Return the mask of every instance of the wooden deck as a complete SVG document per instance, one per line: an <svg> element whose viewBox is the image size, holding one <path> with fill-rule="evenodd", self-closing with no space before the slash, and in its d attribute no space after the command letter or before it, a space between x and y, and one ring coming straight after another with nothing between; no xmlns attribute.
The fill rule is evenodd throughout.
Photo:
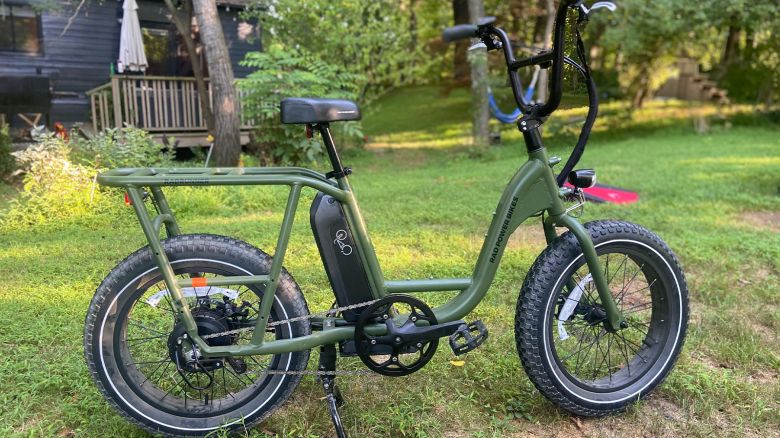
<svg viewBox="0 0 780 438"><path fill-rule="evenodd" d="M127 125L144 129L158 139L165 135L178 139L180 147L206 146L207 127L201 109L199 96L194 78L182 77L128 76L113 76L110 82L86 92L90 100L93 128L98 132ZM242 118L242 146L248 142L248 133L253 126L250 122ZM210 83L207 78L206 84L211 97Z"/></svg>

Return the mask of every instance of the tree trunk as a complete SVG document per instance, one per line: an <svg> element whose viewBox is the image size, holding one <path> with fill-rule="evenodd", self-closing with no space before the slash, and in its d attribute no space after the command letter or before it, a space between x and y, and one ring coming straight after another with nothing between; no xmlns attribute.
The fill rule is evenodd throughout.
<svg viewBox="0 0 780 438"><path fill-rule="evenodd" d="M411 37L411 48L412 50L416 49L418 42L419 37L418 34L418 20L416 12L416 8L418 7L418 0L409 0L408 6L409 10L409 30Z"/></svg>
<svg viewBox="0 0 780 438"><path fill-rule="evenodd" d="M544 36L544 31L546 20L546 9L545 0L538 0L536 5L535 10L544 11L545 14L537 13L534 19L533 37L532 41L535 46L542 46L544 42L543 40Z"/></svg>
<svg viewBox="0 0 780 438"><path fill-rule="evenodd" d="M210 76L215 124L215 141L213 155L216 166L236 166L239 161L241 149L240 140L240 125L238 109L238 104L231 61L225 40L215 0L193 0L194 11L200 28L201 40L205 49L206 57Z"/></svg>
<svg viewBox="0 0 780 438"><path fill-rule="evenodd" d="M724 50L719 63L722 70L725 70L732 61L739 57L739 47L742 31L738 26L730 25L725 44Z"/></svg>
<svg viewBox="0 0 780 438"><path fill-rule="evenodd" d="M755 34L751 31L747 31L745 38L745 50L742 58L749 61L753 59L755 40Z"/></svg>
<svg viewBox="0 0 780 438"><path fill-rule="evenodd" d="M192 37L192 23L193 13L191 0L183 0L182 2L186 15L188 19L186 23L181 18L172 0L164 0L165 3L170 13L174 24L183 41L193 68L193 73L200 102L200 108L206 122L208 132L212 134L215 130L215 123L201 63L198 55L196 51L195 42Z"/></svg>
<svg viewBox="0 0 780 438"><path fill-rule="evenodd" d="M553 0L545 0L545 4L546 18L542 43L544 49L550 49L552 43L551 39L554 25L555 15L555 9ZM536 85L537 93L537 100L541 102L546 102L548 95L548 69L542 69L539 73L538 80Z"/></svg>
<svg viewBox="0 0 780 438"><path fill-rule="evenodd" d="M650 94L650 81L649 77L652 65L644 64L641 67L638 75L634 82L636 86L632 87L635 90L631 105L631 109L634 110L638 109L642 107L646 99Z"/></svg>
<svg viewBox="0 0 780 438"><path fill-rule="evenodd" d="M466 40L457 40L454 44L455 49L453 71L453 80L457 83L466 83L469 78L469 69L467 59L467 49L470 43ZM454 20L454 24L465 24L469 23L469 13L468 0L453 0L452 3Z"/></svg>
<svg viewBox="0 0 780 438"><path fill-rule="evenodd" d="M482 49L473 50L468 54L471 71L472 107L473 115L473 144L478 147L489 145L489 110L487 94L488 82L487 57L487 50ZM469 12L471 23L476 24L484 15L484 9L483 0L468 0ZM475 43L480 41L474 38Z"/></svg>

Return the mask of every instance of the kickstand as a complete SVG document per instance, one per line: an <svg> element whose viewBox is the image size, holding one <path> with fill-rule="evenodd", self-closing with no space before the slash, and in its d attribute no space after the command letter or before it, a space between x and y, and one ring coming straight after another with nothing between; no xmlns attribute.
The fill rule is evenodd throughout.
<svg viewBox="0 0 780 438"><path fill-rule="evenodd" d="M343 399L339 390L335 384L335 375L321 375L320 380L326 395L326 401L328 405L328 410L334 425L336 432L337 438L347 438L339 415L338 408L344 404ZM321 347L318 370L332 372L336 371L336 361L337 355L335 345L326 345Z"/></svg>

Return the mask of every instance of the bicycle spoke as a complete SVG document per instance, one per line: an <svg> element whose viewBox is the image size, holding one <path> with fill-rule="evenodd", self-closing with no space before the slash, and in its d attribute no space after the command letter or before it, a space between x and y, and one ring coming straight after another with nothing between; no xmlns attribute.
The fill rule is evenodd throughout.
<svg viewBox="0 0 780 438"><path fill-rule="evenodd" d="M631 373L630 364L630 360L628 356L627 347L625 343L625 342L622 343L622 347L620 350L624 357L627 370L627 371L630 378ZM618 337L620 337L619 334Z"/></svg>
<svg viewBox="0 0 780 438"><path fill-rule="evenodd" d="M227 366L224 366L221 368L226 369L231 374L236 377L237 380L242 383L244 382L240 376ZM250 379L248 379L249 381L249 385L253 385L255 382Z"/></svg>
<svg viewBox="0 0 780 438"><path fill-rule="evenodd" d="M156 335L158 336L154 336L141 338L126 339L125 343L137 343L136 345L151 341L152 340L156 339L167 338L167 335Z"/></svg>
<svg viewBox="0 0 780 438"><path fill-rule="evenodd" d="M145 383L151 379L151 377L155 375L157 370L161 365L162 367L162 362L154 371L147 376L145 378L141 383L139 386L143 386ZM161 377L164 376L168 368L171 364L171 362L166 360L165 364L166 364L162 371L160 375Z"/></svg>
<svg viewBox="0 0 780 438"><path fill-rule="evenodd" d="M607 337L607 372L609 376L610 383L612 383L612 368L610 359L611 353L611 341L613 337L612 335L611 335Z"/></svg>
<svg viewBox="0 0 780 438"><path fill-rule="evenodd" d="M594 340L591 342L587 348L587 349L586 359L588 355L589 355L592 348L599 340L602 334L600 332L599 334L595 336ZM575 373L576 375L579 368L580 361L579 363L579 357L578 355L578 360L576 364L575 365Z"/></svg>
<svg viewBox="0 0 780 438"><path fill-rule="evenodd" d="M232 392L228 390L227 386L226 385L225 367L223 367L222 370L222 386L226 394L231 396L231 398L235 399Z"/></svg>
<svg viewBox="0 0 780 438"><path fill-rule="evenodd" d="M602 364L606 361L606 354L602 348L601 347L601 342L599 342L596 347L599 353L601 353L601 359L595 358L597 361L595 364L591 380L595 381L598 376L598 373L600 369ZM607 338L609 337L608 335Z"/></svg>
<svg viewBox="0 0 780 438"><path fill-rule="evenodd" d="M173 390L178 388L183 382L184 381L179 382L179 381L174 380L175 385L170 388L163 396L164 397L160 398L160 401L163 401Z"/></svg>
<svg viewBox="0 0 780 438"><path fill-rule="evenodd" d="M625 293L628 289L631 284L640 272L642 272L643 268L644 268L645 264L642 264L640 267L633 275L626 286L623 289L618 297L619 300L622 300Z"/></svg>
<svg viewBox="0 0 780 438"><path fill-rule="evenodd" d="M166 358L161 360L153 361L134 362L130 362L124 363L125 366L132 365L139 365L156 364L168 361L170 360Z"/></svg>
<svg viewBox="0 0 780 438"><path fill-rule="evenodd" d="M626 343L634 346L637 348L634 352L635 355L639 357L646 363L647 359L639 353L642 349L642 347L641 346L626 338L621 332L617 332Z"/></svg>
<svg viewBox="0 0 780 438"><path fill-rule="evenodd" d="M654 279L649 285L635 291L633 291L629 293L628 292L624 293L621 299L622 303L622 299L626 296L633 295L640 292L647 290L648 290L654 285L657 280L658 279Z"/></svg>
<svg viewBox="0 0 780 438"><path fill-rule="evenodd" d="M624 315L633 314L652 307L652 301L648 302L635 305L623 311Z"/></svg>
<svg viewBox="0 0 780 438"><path fill-rule="evenodd" d="M566 362L567 360L581 352L583 348L582 345L584 341L585 337L581 336L579 341L576 347L575 347L577 350L565 357L561 359L561 362Z"/></svg>
<svg viewBox="0 0 780 438"><path fill-rule="evenodd" d="M128 320L128 324L132 324L136 326L151 332L156 333L163 336L167 336L168 335L164 333L157 330L152 329L136 321L129 319Z"/></svg>
<svg viewBox="0 0 780 438"><path fill-rule="evenodd" d="M612 277L608 279L608 285L612 283L612 282L617 275L617 272L620 271L620 268L623 267L624 277L624 283L622 284L625 284L625 277L626 263L628 259L628 255L624 255L624 259L623 260L615 271L615 272Z"/></svg>

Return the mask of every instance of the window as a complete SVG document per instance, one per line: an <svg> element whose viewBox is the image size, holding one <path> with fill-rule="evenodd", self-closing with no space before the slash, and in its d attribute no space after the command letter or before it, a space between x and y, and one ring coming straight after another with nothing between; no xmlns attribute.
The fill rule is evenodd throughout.
<svg viewBox="0 0 780 438"><path fill-rule="evenodd" d="M191 61L182 38L170 23L160 23L148 21L141 21L141 27L145 52L148 64L145 74L152 76L177 76L190 77L194 75ZM208 75L197 28L193 27L192 34L196 48L196 52L201 56L201 64L204 71L204 75Z"/></svg>
<svg viewBox="0 0 780 438"><path fill-rule="evenodd" d="M32 8L24 6L8 5L4 5L0 4L0 51L9 51L25 53L40 53L41 49L40 30L40 22L39 17Z"/></svg>
<svg viewBox="0 0 780 438"><path fill-rule="evenodd" d="M147 59L148 65L146 73L150 75L156 75L165 76L175 74L172 70L171 59L170 34L169 30L144 27L142 30L144 49Z"/></svg>

